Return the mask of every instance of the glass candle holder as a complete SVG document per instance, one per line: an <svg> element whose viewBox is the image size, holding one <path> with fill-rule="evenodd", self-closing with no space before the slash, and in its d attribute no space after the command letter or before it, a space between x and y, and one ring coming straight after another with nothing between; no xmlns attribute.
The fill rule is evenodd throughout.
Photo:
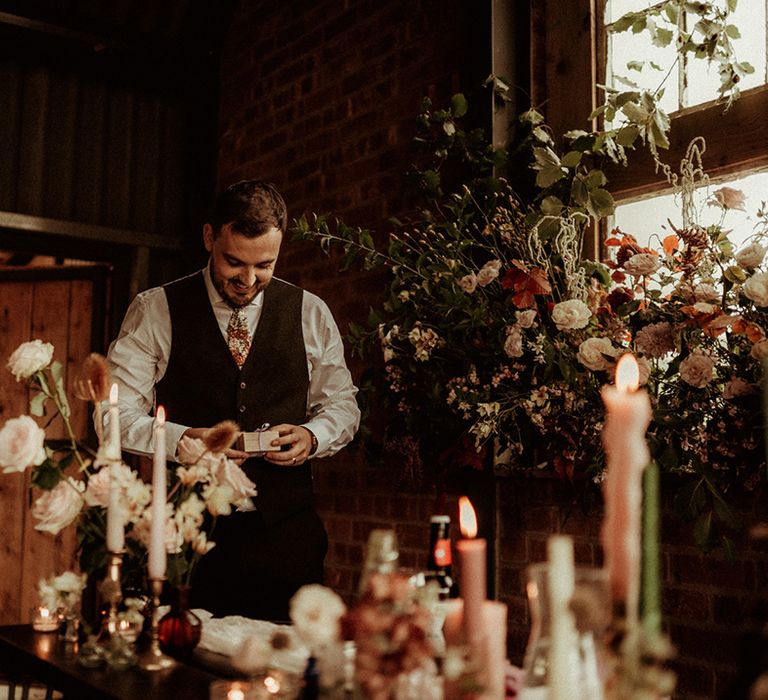
<svg viewBox="0 0 768 700"><path fill-rule="evenodd" d="M251 682L245 681L234 681L221 679L212 682L209 688L209 700L256 700L257 696L255 687Z"/></svg>
<svg viewBox="0 0 768 700"><path fill-rule="evenodd" d="M42 605L32 608L30 615L33 630L40 632L53 632L59 630L59 618L57 612L45 606Z"/></svg>

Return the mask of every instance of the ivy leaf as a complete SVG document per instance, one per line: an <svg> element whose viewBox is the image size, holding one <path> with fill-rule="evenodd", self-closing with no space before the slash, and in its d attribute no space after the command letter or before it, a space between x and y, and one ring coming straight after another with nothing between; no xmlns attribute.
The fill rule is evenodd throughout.
<svg viewBox="0 0 768 700"><path fill-rule="evenodd" d="M581 177L575 177L572 182L571 189L571 198L578 206L586 206L587 204L589 193L586 185Z"/></svg>
<svg viewBox="0 0 768 700"><path fill-rule="evenodd" d="M737 5L738 0L728 0L728 6L729 12L735 12Z"/></svg>
<svg viewBox="0 0 768 700"><path fill-rule="evenodd" d="M645 61L634 60L627 62L626 66L628 70L633 70L641 72L645 64Z"/></svg>
<svg viewBox="0 0 768 700"><path fill-rule="evenodd" d="M468 103L465 97L462 93L458 93L452 97L451 101L452 111L455 118L459 118L464 116L468 109Z"/></svg>
<svg viewBox="0 0 768 700"><path fill-rule="evenodd" d="M664 11L668 19L673 25L677 25L679 16L679 8L677 4L673 3L665 3Z"/></svg>
<svg viewBox="0 0 768 700"><path fill-rule="evenodd" d="M613 197L607 190L601 188L597 188L589 192L587 205L587 209L594 218L599 219L605 216L612 214L615 208Z"/></svg>
<svg viewBox="0 0 768 700"><path fill-rule="evenodd" d="M539 124L544 122L544 116L535 109L530 109L520 114L520 121L529 123L533 125Z"/></svg>
<svg viewBox="0 0 768 700"><path fill-rule="evenodd" d="M52 490L61 480L61 473L50 459L46 459L42 464L35 468L32 475L32 483L39 488L43 490Z"/></svg>
<svg viewBox="0 0 768 700"><path fill-rule="evenodd" d="M542 127L537 127L533 129L533 136L538 140L544 143L551 143L552 139L546 129Z"/></svg>
<svg viewBox="0 0 768 700"><path fill-rule="evenodd" d="M745 282L747 278L745 271L741 267L736 265L729 266L724 272L723 276L729 281L736 284L740 284Z"/></svg>
<svg viewBox="0 0 768 700"><path fill-rule="evenodd" d="M585 179L585 183L589 190L592 190L603 185L608 181L603 171L598 169L594 169L589 171Z"/></svg>
<svg viewBox="0 0 768 700"><path fill-rule="evenodd" d="M561 163L564 167L571 168L576 167L582 159L582 152L574 150L570 151L563 156Z"/></svg>
<svg viewBox="0 0 768 700"><path fill-rule="evenodd" d="M634 124L630 124L621 128L616 136L616 140L618 144L624 147L631 147L634 143L639 134L639 127Z"/></svg>
<svg viewBox="0 0 768 700"><path fill-rule="evenodd" d="M727 25L725 28L725 32L728 37L732 39L738 39L742 36L739 30L735 25Z"/></svg>
<svg viewBox="0 0 768 700"><path fill-rule="evenodd" d="M643 107L635 102L628 102L622 106L621 111L627 118L636 123L641 124L645 124L650 118L650 113Z"/></svg>
<svg viewBox="0 0 768 700"><path fill-rule="evenodd" d="M539 171L536 177L536 182L537 186L544 188L548 187L564 177L566 173L565 169L560 165L560 160L554 151L547 147L538 147L533 149L536 164L532 167Z"/></svg>
<svg viewBox="0 0 768 700"><path fill-rule="evenodd" d="M550 195L543 199L541 205L541 211L546 215L556 216L559 215L563 208L563 202L558 197Z"/></svg>
<svg viewBox="0 0 768 700"><path fill-rule="evenodd" d="M656 28L653 34L652 42L654 46L661 47L669 46L673 38L673 33L671 30L663 28Z"/></svg>

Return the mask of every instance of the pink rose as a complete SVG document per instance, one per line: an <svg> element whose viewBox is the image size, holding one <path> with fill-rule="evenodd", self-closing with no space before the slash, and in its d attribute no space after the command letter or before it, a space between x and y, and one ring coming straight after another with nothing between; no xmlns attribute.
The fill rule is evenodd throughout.
<svg viewBox="0 0 768 700"><path fill-rule="evenodd" d="M487 262L479 272L477 276L477 284L482 287L485 287L498 277L501 265L501 261L497 259Z"/></svg>
<svg viewBox="0 0 768 700"><path fill-rule="evenodd" d="M474 273L471 273L466 275L459 279L458 283L460 288L467 293L473 293L476 288L478 283L478 279Z"/></svg>
<svg viewBox="0 0 768 700"><path fill-rule="evenodd" d="M82 494L84 490L84 484L69 477L59 482L52 490L44 492L36 501L32 509L32 517L38 521L33 527L37 530L47 532L56 535L64 528L73 522L79 514L84 502Z"/></svg>
<svg viewBox="0 0 768 700"><path fill-rule="evenodd" d="M746 281L742 287L744 294L758 306L768 306L768 273L764 272L759 272L754 274Z"/></svg>
<svg viewBox="0 0 768 700"><path fill-rule="evenodd" d="M713 378L714 374L714 362L710 356L706 355L699 351L695 351L683 360L680 364L679 370L681 378L688 384L696 388L702 388L708 384Z"/></svg>
<svg viewBox="0 0 768 700"><path fill-rule="evenodd" d="M523 354L523 340L521 332L517 327L511 327L507 335L504 345L504 351L507 356L511 358L521 357Z"/></svg>
<svg viewBox="0 0 768 700"><path fill-rule="evenodd" d="M713 192L712 196L708 202L709 206L717 206L723 209L733 209L745 211L744 202L746 198L743 192L734 188L724 186Z"/></svg>
<svg viewBox="0 0 768 700"><path fill-rule="evenodd" d="M27 467L40 465L46 458L44 445L45 433L30 416L21 416L7 421L0 431L0 466L5 473L23 472Z"/></svg>
<svg viewBox="0 0 768 700"><path fill-rule="evenodd" d="M649 253L638 253L629 258L624 265L624 270L628 273L634 276L645 276L650 275L657 271L661 265L661 261L657 255Z"/></svg>
<svg viewBox="0 0 768 700"><path fill-rule="evenodd" d="M243 470L234 462L222 456L214 472L214 476L218 481L220 485L228 486L232 489L233 495L233 500L236 504L246 499L257 495L256 485L248 478Z"/></svg>

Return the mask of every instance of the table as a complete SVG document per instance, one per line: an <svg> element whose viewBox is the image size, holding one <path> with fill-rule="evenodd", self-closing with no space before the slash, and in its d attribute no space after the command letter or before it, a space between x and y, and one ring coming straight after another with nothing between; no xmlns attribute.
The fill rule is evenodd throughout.
<svg viewBox="0 0 768 700"><path fill-rule="evenodd" d="M93 670L79 666L73 645L60 642L55 633L41 633L33 631L30 625L0 626L0 669L13 681L33 680L61 691L67 700L169 700L177 698L187 700L208 700L210 683L223 675L229 675L225 665L216 663L215 655L196 652L191 664L179 663L171 669L149 672L137 667L122 671L113 670L105 666ZM217 671L206 670L203 666Z"/></svg>

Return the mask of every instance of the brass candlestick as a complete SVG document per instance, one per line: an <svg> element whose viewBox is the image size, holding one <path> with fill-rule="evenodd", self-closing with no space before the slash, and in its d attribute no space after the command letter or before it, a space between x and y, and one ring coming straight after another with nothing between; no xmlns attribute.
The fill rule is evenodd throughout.
<svg viewBox="0 0 768 700"><path fill-rule="evenodd" d="M143 654L140 663L141 667L146 670L153 671L165 669L169 668L175 665L176 661L162 652L159 643L159 635L158 631L159 623L159 618L158 611L160 603L160 598L165 577L153 577L151 581L153 600L153 605L151 625L151 640L149 649Z"/></svg>
<svg viewBox="0 0 768 700"><path fill-rule="evenodd" d="M106 576L100 585L100 592L103 599L109 603L109 612L103 621L98 640L101 645L106 647L118 638L119 634L117 621L118 607L122 599L121 578L122 561L124 554L124 550L109 552L110 559Z"/></svg>

